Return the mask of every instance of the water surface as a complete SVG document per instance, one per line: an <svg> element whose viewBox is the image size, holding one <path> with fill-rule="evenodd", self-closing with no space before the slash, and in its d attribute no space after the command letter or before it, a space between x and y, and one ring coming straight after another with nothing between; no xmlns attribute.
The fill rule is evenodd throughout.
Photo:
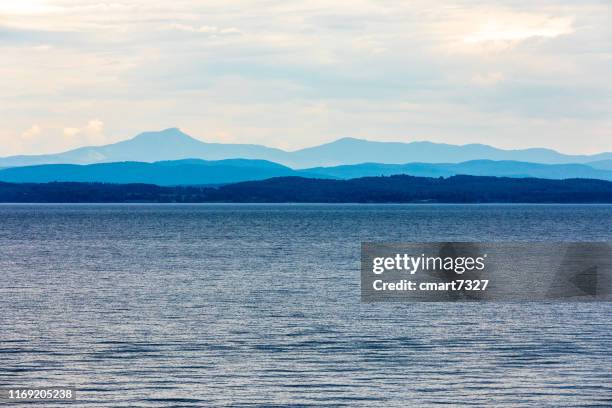
<svg viewBox="0 0 612 408"><path fill-rule="evenodd" d="M513 303L360 304L359 242L459 241L612 241L612 206L485 205L1 205L0 214L0 386L73 386L79 390L76 406L108 407L231 406L460 406L612 406L612 303Z"/></svg>

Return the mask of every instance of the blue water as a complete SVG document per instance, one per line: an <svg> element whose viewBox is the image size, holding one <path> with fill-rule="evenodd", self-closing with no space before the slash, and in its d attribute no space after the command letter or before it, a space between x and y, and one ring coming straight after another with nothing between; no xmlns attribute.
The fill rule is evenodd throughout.
<svg viewBox="0 0 612 408"><path fill-rule="evenodd" d="M421 205L3 205L0 212L0 387L67 386L78 388L77 400L69 406L114 407L227 406L484 406L612 406L612 303L513 303L360 304L359 253L360 241L612 241L612 206Z"/></svg>

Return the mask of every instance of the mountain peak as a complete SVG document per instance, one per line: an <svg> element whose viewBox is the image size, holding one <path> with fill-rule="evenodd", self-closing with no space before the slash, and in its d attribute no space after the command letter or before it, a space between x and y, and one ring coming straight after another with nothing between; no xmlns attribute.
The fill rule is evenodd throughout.
<svg viewBox="0 0 612 408"><path fill-rule="evenodd" d="M160 133L168 135L186 135L185 133L180 130L180 128L176 127L172 127L159 131L159 133Z"/></svg>
<svg viewBox="0 0 612 408"><path fill-rule="evenodd" d="M121 145L126 143L131 144L135 143L143 148L149 146L158 146L162 145L167 146L174 146L172 147L198 144L199 145L203 143L183 132L178 128L169 128L159 131L150 131L141 133L133 138L123 142L120 142Z"/></svg>
<svg viewBox="0 0 612 408"><path fill-rule="evenodd" d="M192 137L181 131L179 128L173 127L174 128L169 128L159 131L150 131L141 133L137 135L134 139L147 138L147 139L152 138L187 138L192 139Z"/></svg>
<svg viewBox="0 0 612 408"><path fill-rule="evenodd" d="M390 143L388 142L383 142L375 140L366 139L353 137L343 137L339 139L338 139L334 142L331 143L337 143L356 144L360 144L367 145L379 143Z"/></svg>
<svg viewBox="0 0 612 408"><path fill-rule="evenodd" d="M337 138L336 142L353 142L357 141L362 142L367 140L361 139L360 139L352 137L343 137L338 139Z"/></svg>

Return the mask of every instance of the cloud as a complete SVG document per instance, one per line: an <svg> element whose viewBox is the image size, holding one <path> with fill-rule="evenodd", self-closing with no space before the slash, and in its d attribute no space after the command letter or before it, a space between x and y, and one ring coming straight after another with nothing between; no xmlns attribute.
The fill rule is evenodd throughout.
<svg viewBox="0 0 612 408"><path fill-rule="evenodd" d="M327 0L296 1L270 0L263 5L256 0L174 0L101 1L97 0L35 0L1 3L0 51L4 62L0 66L0 96L4 120L0 141L0 155L61 150L75 146L121 140L144 130L177 126L189 129L198 136L223 135L237 142L255 142L294 148L349 135L372 138L433 138L455 142L513 143L515 147L542 145L579 152L596 147L612 151L612 141L601 136L612 130L612 78L609 74L612 7L601 0L570 1L566 0L503 0L383 1L361 0L338 2ZM38 143L24 143L24 129L30 129L35 122L41 128L29 139ZM578 137L569 137L569 129L580 129Z"/></svg>
<svg viewBox="0 0 612 408"><path fill-rule="evenodd" d="M101 145L114 142L124 138L121 134L114 137L109 137L105 131L105 125L102 120L95 119L91 119L81 126L66 126L60 123L49 120L45 120L39 124L34 124L21 131L17 136L13 135L4 131L0 131L0 137L1 145L3 150L0 156L7 156L21 153L34 154L40 154L63 151L84 145Z"/></svg>
<svg viewBox="0 0 612 408"><path fill-rule="evenodd" d="M74 127L64 127L63 132L64 136L70 139L74 138L78 136L80 140L88 143L95 144L100 144L106 142L106 138L104 134L104 123L98 119L94 119L89 121L86 125L80 128Z"/></svg>
<svg viewBox="0 0 612 408"><path fill-rule="evenodd" d="M54 31L13 27L0 25L0 45L48 45L49 42L65 45L71 43L77 43L80 41L74 38L74 33L70 33L65 31Z"/></svg>
<svg viewBox="0 0 612 408"><path fill-rule="evenodd" d="M481 21L476 24L477 29L463 36L463 42L468 45L478 45L492 47L499 49L503 49L516 46L524 41L532 39L550 39L569 34L574 33L573 19L568 17L553 17L545 15L530 14L524 13L506 13L499 15L490 15L485 17L481 17Z"/></svg>
<svg viewBox="0 0 612 408"><path fill-rule="evenodd" d="M18 1L8 1L0 3L0 14L19 15L23 15L42 14L57 11L61 9L50 5L42 1L38 0L20 0Z"/></svg>
<svg viewBox="0 0 612 408"><path fill-rule="evenodd" d="M526 7L515 11L511 8L488 6L476 6L468 10L461 8L448 12L447 16L439 21L434 22L433 26L440 37L440 46L452 52L473 53L509 52L526 45L544 46L548 42L555 40L561 37L574 35L578 29L576 25L579 18L575 13L569 13L567 8L552 10L546 8L530 10Z"/></svg>
<svg viewBox="0 0 612 408"><path fill-rule="evenodd" d="M209 26L205 25L199 26L194 26L183 24L171 24L170 27L177 30L182 31L194 33L199 33L215 35L223 35L242 34L241 31L234 27L225 28L221 28L214 26Z"/></svg>
<svg viewBox="0 0 612 408"><path fill-rule="evenodd" d="M72 127L67 127L69 128L64 128L63 131L64 135L70 138L75 136L81 132L81 129Z"/></svg>
<svg viewBox="0 0 612 408"><path fill-rule="evenodd" d="M38 125L35 124L21 134L21 138L25 140L30 140L35 138L41 134L42 130L42 128Z"/></svg>

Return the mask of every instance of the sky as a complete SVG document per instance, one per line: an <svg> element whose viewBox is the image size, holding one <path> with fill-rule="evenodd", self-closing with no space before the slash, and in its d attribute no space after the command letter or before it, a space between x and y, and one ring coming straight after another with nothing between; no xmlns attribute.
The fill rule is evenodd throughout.
<svg viewBox="0 0 612 408"><path fill-rule="evenodd" d="M612 3L608 0L458 0L454 1L336 0L200 0L0 0L0 156L57 152L84 145L101 145L126 139L144 131L178 127L200 140L230 143L255 143L292 150L346 137L400 141L427 140L454 144L483 143L505 148L548 147L570 154L612 151Z"/></svg>

